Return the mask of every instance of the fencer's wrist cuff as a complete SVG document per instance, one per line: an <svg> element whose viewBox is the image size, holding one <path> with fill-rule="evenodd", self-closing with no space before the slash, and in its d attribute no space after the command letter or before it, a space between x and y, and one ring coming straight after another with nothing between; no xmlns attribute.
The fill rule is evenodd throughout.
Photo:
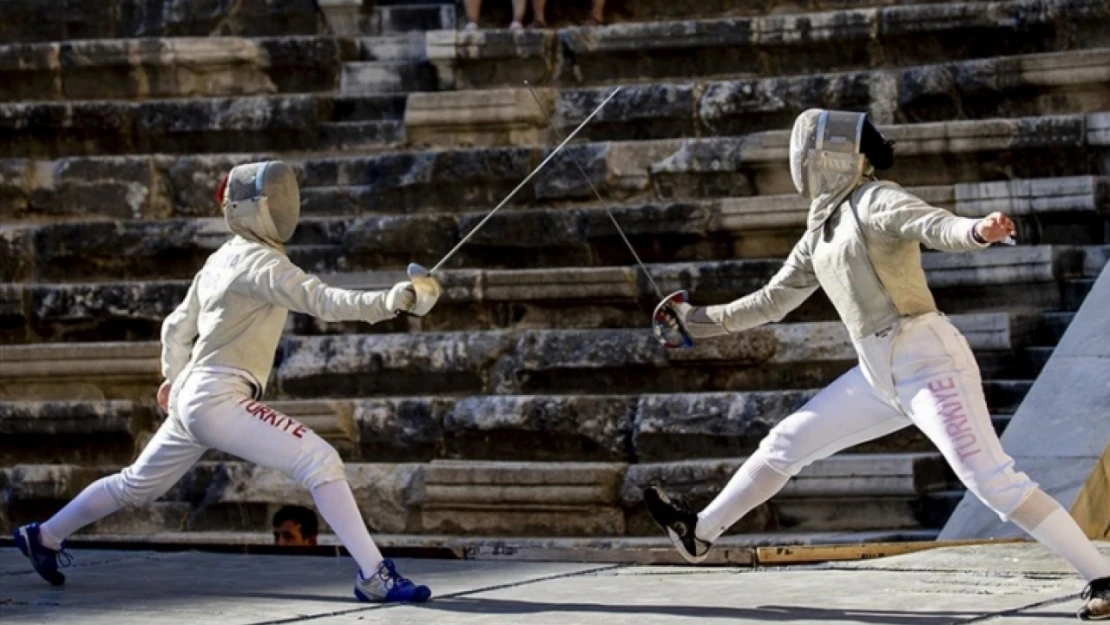
<svg viewBox="0 0 1110 625"><path fill-rule="evenodd" d="M708 338L720 336L727 334L728 330L718 321L714 319L710 312L712 307L694 307L686 314L684 319L687 330L692 338L696 339L703 338Z"/></svg>
<svg viewBox="0 0 1110 625"><path fill-rule="evenodd" d="M987 245L988 241L979 234L977 228L977 223L971 227L971 235L973 240L980 245Z"/></svg>

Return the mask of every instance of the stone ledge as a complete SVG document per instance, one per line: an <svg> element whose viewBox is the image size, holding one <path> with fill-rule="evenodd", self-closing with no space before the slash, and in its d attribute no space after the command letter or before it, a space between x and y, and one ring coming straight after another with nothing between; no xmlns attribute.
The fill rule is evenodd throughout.
<svg viewBox="0 0 1110 625"><path fill-rule="evenodd" d="M301 170L304 215L352 215L367 211L362 207L405 207L407 214L490 206L501 200L544 157L548 148L517 147L413 152L389 152L369 156L312 158L291 163ZM265 157L259 154L221 154L188 156L78 157L48 161L8 159L0 170L0 194L28 216L98 214L126 218L211 212L211 197L223 171L236 164ZM963 180L991 181L1000 177L1029 178L1087 175L1102 147L1088 144L1087 126L1098 127L1101 113L884 126L884 131L899 144L900 159L890 175L908 187L957 183ZM599 189L613 200L789 194L795 191L786 171L788 131L773 131L737 137L593 143L569 146ZM520 193L514 205L592 201L593 195L569 159L560 159Z"/></svg>
<svg viewBox="0 0 1110 625"><path fill-rule="evenodd" d="M474 332L286 337L280 347L271 390L283 398L319 396L323 388L332 398L433 392L438 394L487 393L503 395L570 390L580 393L642 392L689 392L694 390L808 388L824 384L848 367L856 356L839 321L777 324L703 343L691 350L664 351L646 329L493 331ZM58 398L85 400L120 396L145 397L158 382L158 343L121 343L0 346L0 357L8 364L0 374L0 398L22 399ZM1022 346L1036 330L1036 319L1004 312L950 317L976 351L1004 353Z"/></svg>
<svg viewBox="0 0 1110 625"><path fill-rule="evenodd" d="M196 153L250 150L311 150L320 147L325 126L319 118L317 98L311 95L282 95L131 102L121 101L28 103L0 104L0 145L8 155L41 158L91 154Z"/></svg>
<svg viewBox="0 0 1110 625"><path fill-rule="evenodd" d="M435 314L423 319L395 321L371 326L357 322L327 323L299 314L292 316L287 332L296 336L394 334L400 332L467 331L642 327L649 319L645 307L654 306L656 296L644 277L633 267L610 268L556 268L545 270L446 270L439 275L445 289ZM8 310L5 336L14 343L158 338L162 321L184 297L189 281L153 282L0 285L0 296ZM1090 276L1106 263L1107 246L1019 246L956 254L929 253L922 256L927 279L942 310L954 313L997 310L1035 314L1060 306L1059 286L1063 281ZM647 265L663 292L687 290L695 302L727 302L761 287L781 267L781 261L769 259ZM384 290L405 277L400 270L322 275L325 284L361 290ZM835 313L823 296L816 296L790 318L799 321L835 319ZM1025 288L1025 297L1018 303L1007 295L1015 287Z"/></svg>
<svg viewBox="0 0 1110 625"><path fill-rule="evenodd" d="M511 33L505 30L482 33L435 32L428 35L429 58L436 58L442 76L452 71L457 88L515 84L528 80L534 84L596 83L676 76L736 74L754 76L795 74L813 71L813 58L820 58L821 69L827 72L845 69L936 62L942 49L944 61L1000 54L1058 50L1066 46L1093 47L1105 39L1106 29L1097 25L1109 16L1105 4L1092 0L1056 0L1047 3L1030 0L1013 0L990 3L977 2L853 8L817 13L615 24L601 28L568 28L557 31L558 46L548 42L543 33ZM1071 37L1067 42L1058 39L1057 28L1066 23Z"/></svg>
<svg viewBox="0 0 1110 625"><path fill-rule="evenodd" d="M138 37L191 36L221 38L228 35L264 36L269 35L314 34L326 32L315 2L311 0L297 0L275 3L256 0L216 5L204 0L189 0L169 2L162 0L123 0L108 10L100 0L67 0L62 4L37 0L5 0L6 19L0 26L0 41L34 41L88 39L116 37L133 38Z"/></svg>
<svg viewBox="0 0 1110 625"><path fill-rule="evenodd" d="M751 453L768 431L817 393L809 390L623 395L488 395L452 398L422 396L336 400L284 400L269 402L270 406L301 421L334 446L346 462L427 462L435 460L562 462L652 462L744 456ZM149 399L146 405L125 401L99 402L0 402L0 434L5 434L0 450L2 464L36 463L48 458L86 465L124 463L131 460L160 424ZM915 428L909 428L851 449L846 453L890 453L933 451L933 445ZM229 455L214 452L206 455L207 460L237 460ZM1006 425L1006 415L995 418L999 430Z"/></svg>
<svg viewBox="0 0 1110 625"><path fill-rule="evenodd" d="M67 222L41 225L15 224L0 228L0 258L7 270L0 278L11 282L119 278L189 278L228 236L222 219L205 218L188 220ZM800 197L786 195L625 204L612 209L617 221L638 247L652 251L649 262L681 261L693 255L703 260L722 252L731 257L784 257L803 230L808 206ZM454 265L540 269L501 274L453 271L452 283L484 292L530 284L536 272L547 271L543 278L551 283L582 283L569 265L612 264L610 247L619 241L602 206L587 204L582 206L509 211L493 216L460 252ZM350 218L304 217L289 248L292 260L311 272L324 274L344 285L353 283L347 274L329 275L342 265L349 272L367 268L402 267L415 257L441 257L467 233L481 215L466 213ZM1103 222L1110 178L1094 176L1072 177L961 184L906 189L928 202L967 217L981 217L998 209L1016 218L1024 243L1060 243L1077 244L1101 242L1101 232L1091 232ZM635 278L624 268L596 268L589 283L599 285L607 281L620 295L635 287Z"/></svg>
<svg viewBox="0 0 1110 625"><path fill-rule="evenodd" d="M867 111L880 125L910 119L920 123L974 118L1037 116L1098 109L1106 99L1105 83L1110 79L1110 49L1096 49L990 58L896 69L871 69L847 73L718 81L701 81L628 85L579 135L595 141L702 135L738 135L790 126L798 113L813 106ZM556 103L554 123L566 132L581 123L611 91L609 87L562 90Z"/></svg>
<svg viewBox="0 0 1110 625"><path fill-rule="evenodd" d="M406 136L409 143L415 146L472 146L538 144L549 138L548 125L549 113L556 95L554 90L541 88L535 91L545 109L541 110L527 90L517 89L497 89L472 91L413 93L409 95L405 115Z"/></svg>
<svg viewBox="0 0 1110 625"><path fill-rule="evenodd" d="M92 402L0 402L0 434L10 435L33 434L43 436L78 434L92 434L110 432L129 432L135 406L131 401L116 401Z"/></svg>
<svg viewBox="0 0 1110 625"><path fill-rule="evenodd" d="M494 463L488 462L409 464L348 463L346 470L369 526L376 532L467 535L544 536L619 535L631 533L625 523L626 509L642 514L640 489L654 479L665 478L670 489L690 492L690 486L704 490L720 485L738 465L738 461L704 461L655 465L628 465L620 463ZM310 504L310 494L301 485L275 471L241 462L199 463L163 498L161 506L194 502L186 526L198 530L249 530L266 521L271 508L291 503ZM934 474L943 464L935 454L907 454L892 456L844 456L820 461L807 468L772 505L794 500L821 508L837 501L897 501L902 506L941 486ZM63 503L90 482L113 471L108 467L86 468L69 465L20 465L0 470L5 505L14 523L22 522L23 510L39 510ZM836 523L840 528L872 525L859 513L850 513ZM810 531L821 529L816 517L805 524ZM175 526L181 512L175 508Z"/></svg>
<svg viewBox="0 0 1110 625"><path fill-rule="evenodd" d="M7 100L48 100L258 95L277 92L330 90L338 87L341 62L357 53L356 41L321 37L288 37L261 39L231 37L185 38L154 39L95 39L57 43L9 44L0 45L0 68L23 79L6 81L0 88L0 98Z"/></svg>

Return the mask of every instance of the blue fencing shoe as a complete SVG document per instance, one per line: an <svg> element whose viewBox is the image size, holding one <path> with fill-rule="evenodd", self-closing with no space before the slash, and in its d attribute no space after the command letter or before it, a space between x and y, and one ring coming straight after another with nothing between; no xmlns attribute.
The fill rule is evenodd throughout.
<svg viewBox="0 0 1110 625"><path fill-rule="evenodd" d="M361 570L357 577L353 593L360 602L390 603L394 602L419 603L427 601L431 596L431 591L427 586L417 585L399 574L392 560L386 559L379 566L377 572L368 578L363 578Z"/></svg>
<svg viewBox="0 0 1110 625"><path fill-rule="evenodd" d="M59 571L60 567L68 566L71 562L70 556L64 551L65 543L63 542L60 550L53 550L42 544L39 523L33 523L17 528L14 533L14 540L21 553L30 560L35 571L45 580L55 586L63 585L66 577Z"/></svg>

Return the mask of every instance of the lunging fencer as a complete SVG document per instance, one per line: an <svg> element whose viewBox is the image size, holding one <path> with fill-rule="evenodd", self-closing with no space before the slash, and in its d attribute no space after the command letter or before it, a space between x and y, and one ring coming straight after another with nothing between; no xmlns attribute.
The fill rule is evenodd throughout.
<svg viewBox="0 0 1110 625"><path fill-rule="evenodd" d="M994 213L982 219L962 218L927 204L892 182L876 180L874 171L891 168L894 157L892 146L864 114L812 109L798 116L790 138L790 170L796 190L811 201L806 230L777 274L763 288L728 304L702 307L675 300L663 328L688 339L707 339L781 320L819 288L829 297L851 338L860 362L775 427L706 509L696 513L654 485L644 492L647 508L687 562L702 562L714 541L749 512L773 496L806 466L842 450L914 424L935 444L964 485L1001 518L1013 522L1073 566L1088 582L1078 616L1084 620L1110 619L1110 566L1068 513L1025 474L1016 470L994 431L982 388L979 368L965 338L937 308L922 269L920 245L944 252L978 251L1015 235L1015 226L1005 214Z"/></svg>
<svg viewBox="0 0 1110 625"><path fill-rule="evenodd" d="M206 260L181 303L162 325L161 370L165 380L158 392L158 404L169 414L135 462L120 472L94 482L45 523L24 525L15 531L15 543L47 582L62 586L65 540L74 532L125 507L144 506L166 493L211 447L266 467L278 469L310 490L317 508L358 564L354 593L358 600L373 602L422 602L430 598L430 589L401 577L392 561L384 559L368 532L345 475L344 464L333 447L305 425L260 402L289 310L326 320L378 323L402 314L425 314L439 298L438 283L428 277L397 283L389 291L365 292L330 287L291 263L282 245L293 236L300 213L299 187L293 169L284 162L272 161L235 166L221 185L217 198L233 236Z"/></svg>

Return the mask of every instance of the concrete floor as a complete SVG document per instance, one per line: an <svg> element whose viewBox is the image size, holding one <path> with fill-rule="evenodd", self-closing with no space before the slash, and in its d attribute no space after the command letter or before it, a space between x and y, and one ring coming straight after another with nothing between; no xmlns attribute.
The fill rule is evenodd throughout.
<svg viewBox="0 0 1110 625"><path fill-rule="evenodd" d="M375 606L355 603L350 594L355 565L348 559L319 557L75 550L66 588L47 587L14 548L0 549L0 624L50 623L60 625L176 625L198 623L233 625L312 622L321 625L388 623L392 625L656 625L680 623L748 623L930 625L979 622L1029 625L1073 622L1082 583L1065 564L1035 544L953 548L855 563L787 568L705 568L504 561L398 560L399 568L406 575L433 588L435 600L422 606Z"/></svg>

